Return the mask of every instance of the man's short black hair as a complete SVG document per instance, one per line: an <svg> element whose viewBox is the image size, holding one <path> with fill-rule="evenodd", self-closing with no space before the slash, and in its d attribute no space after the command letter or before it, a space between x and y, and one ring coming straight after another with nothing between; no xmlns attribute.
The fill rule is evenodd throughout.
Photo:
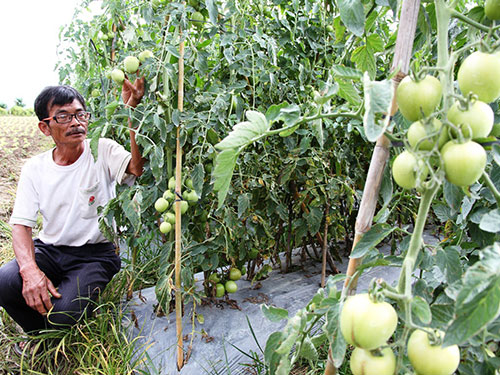
<svg viewBox="0 0 500 375"><path fill-rule="evenodd" d="M85 110L86 110L85 100L79 92L71 86L65 85L60 85L58 86L49 86L43 89L36 99L34 105L35 112L39 120L41 121L49 116L49 107L56 105L63 105L72 103L76 99L82 104Z"/></svg>

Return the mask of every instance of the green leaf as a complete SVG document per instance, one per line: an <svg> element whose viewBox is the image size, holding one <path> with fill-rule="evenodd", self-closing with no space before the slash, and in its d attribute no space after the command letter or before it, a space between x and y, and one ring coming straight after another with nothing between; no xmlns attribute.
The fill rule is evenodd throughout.
<svg viewBox="0 0 500 375"><path fill-rule="evenodd" d="M493 160L495 161L498 166L500 166L500 145L496 144L495 143L492 147Z"/></svg>
<svg viewBox="0 0 500 375"><path fill-rule="evenodd" d="M218 192L218 208L222 207L226 197L231 181L231 180L238 155L237 151L233 149L228 149L219 153L216 158L216 164L212 175L214 183L214 190Z"/></svg>
<svg viewBox="0 0 500 375"><path fill-rule="evenodd" d="M261 136L268 130L270 125L266 118L262 113L255 111L247 111L246 114L248 121L242 122L235 125L230 133L221 141L214 146L220 150L225 150L239 148L251 144Z"/></svg>
<svg viewBox="0 0 500 375"><path fill-rule="evenodd" d="M377 245L393 231L395 230L395 227L384 223L380 224L377 224L371 227L369 231L365 233L361 239L356 245L351 253L350 258L360 258L362 257Z"/></svg>
<svg viewBox="0 0 500 375"><path fill-rule="evenodd" d="M278 105L274 105L270 106L266 112L266 118L269 122L273 122L278 120L281 112L281 109L284 108L288 107L290 105L286 102L284 102Z"/></svg>
<svg viewBox="0 0 500 375"><path fill-rule="evenodd" d="M348 81L341 79L338 80L339 88L339 96L345 99L350 103L354 105L358 105L360 104L362 100L358 92L358 91L351 81Z"/></svg>
<svg viewBox="0 0 500 375"><path fill-rule="evenodd" d="M245 193L238 196L238 218L241 218L244 213L245 215L245 213L250 206L250 195L249 193Z"/></svg>
<svg viewBox="0 0 500 375"><path fill-rule="evenodd" d="M432 314L429 306L427 302L421 296L416 296L411 300L410 304L412 315L418 319L422 323L427 326L431 322L432 318Z"/></svg>
<svg viewBox="0 0 500 375"><path fill-rule="evenodd" d="M285 309L279 308L272 306L268 306L264 304L263 304L261 308L264 316L269 320L272 322L279 322L282 320L287 319L289 318L289 314L287 310Z"/></svg>
<svg viewBox="0 0 500 375"><path fill-rule="evenodd" d="M339 77L347 79L361 80L363 76L363 72L357 69L340 65L335 65L335 64L331 66L330 70L333 75Z"/></svg>
<svg viewBox="0 0 500 375"><path fill-rule="evenodd" d="M365 17L363 4L361 0L339 0L338 4L340 12L340 16L342 21L349 30L358 37L363 35L364 29Z"/></svg>
<svg viewBox="0 0 500 375"><path fill-rule="evenodd" d="M384 51L384 42L381 36L375 33L370 35L366 38L366 40L367 46L370 51L375 52L380 52Z"/></svg>
<svg viewBox="0 0 500 375"><path fill-rule="evenodd" d="M286 107L284 107L280 109L280 119L282 119L287 126L292 125L294 125L299 120L300 116L300 107L296 105L289 105Z"/></svg>
<svg viewBox="0 0 500 375"><path fill-rule="evenodd" d="M457 296L455 306L455 319L449 327L444 340L445 345L461 344L479 332L500 315L500 245L497 243L484 249L479 254L480 260L468 269L465 274L462 287Z"/></svg>
<svg viewBox="0 0 500 375"><path fill-rule="evenodd" d="M496 233L500 232L500 209L498 208L493 210L492 210L481 217L480 224L479 226L481 230L492 233Z"/></svg>
<svg viewBox="0 0 500 375"><path fill-rule="evenodd" d="M315 361L318 359L318 353L309 336L306 336L303 341L300 347L299 356L308 360Z"/></svg>
<svg viewBox="0 0 500 375"><path fill-rule="evenodd" d="M212 0L205 0L205 5L207 9L209 14L209 18L212 24L216 25L217 24L218 14L217 4L216 1Z"/></svg>
<svg viewBox="0 0 500 375"><path fill-rule="evenodd" d="M309 213L305 215L308 227L309 232L314 235L315 234L319 231L321 223L323 216L323 214L320 208L316 207L312 207Z"/></svg>
<svg viewBox="0 0 500 375"><path fill-rule="evenodd" d="M194 167L191 173L191 177L193 182L193 184L194 189L200 196L203 189L203 185L205 176L205 171L204 167L202 163L197 163Z"/></svg>
<svg viewBox="0 0 500 375"><path fill-rule="evenodd" d="M322 119L318 119L313 121L312 126L312 130L320 146L320 149L323 149L323 146L325 141L324 136L323 125L323 121Z"/></svg>
<svg viewBox="0 0 500 375"><path fill-rule="evenodd" d="M448 247L445 249L438 249L436 253L436 264L446 276L446 279L449 285L460 279L462 275L462 267L460 261L460 254L459 250L455 247Z"/></svg>
<svg viewBox="0 0 500 375"><path fill-rule="evenodd" d="M341 332L340 327L340 320L339 318L342 305L340 302L331 308L326 314L325 319L325 324L323 325L323 329L327 334L329 338L330 342L330 347L334 363L337 368L340 368L344 360L345 355L347 348L347 344Z"/></svg>
<svg viewBox="0 0 500 375"><path fill-rule="evenodd" d="M356 48L353 52L351 56L351 60L355 63L358 69L365 72L366 75L367 73L372 80L375 77L376 69L376 62L375 58L374 53L367 45L363 45Z"/></svg>
<svg viewBox="0 0 500 375"><path fill-rule="evenodd" d="M267 340L264 352L265 363L269 366L269 370L271 375L275 374L281 357L280 355L276 353L276 349L280 346L284 338L284 334L279 331L271 334Z"/></svg>
<svg viewBox="0 0 500 375"><path fill-rule="evenodd" d="M389 125L390 117L385 114L389 113L393 97L393 93L392 82L388 80L378 82L376 81L371 81L365 72L364 81L365 109L364 122L365 135L369 141L374 142L384 133L388 125Z"/></svg>

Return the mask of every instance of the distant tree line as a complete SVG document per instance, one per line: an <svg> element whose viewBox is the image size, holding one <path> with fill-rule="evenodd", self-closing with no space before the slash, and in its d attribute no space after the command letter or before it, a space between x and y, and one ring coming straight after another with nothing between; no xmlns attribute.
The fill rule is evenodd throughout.
<svg viewBox="0 0 500 375"><path fill-rule="evenodd" d="M34 116L35 114L33 109L31 108L25 108L25 106L24 102L22 98L17 98L16 97L14 106L13 106L9 109L6 103L0 103L0 116L12 115L15 116Z"/></svg>

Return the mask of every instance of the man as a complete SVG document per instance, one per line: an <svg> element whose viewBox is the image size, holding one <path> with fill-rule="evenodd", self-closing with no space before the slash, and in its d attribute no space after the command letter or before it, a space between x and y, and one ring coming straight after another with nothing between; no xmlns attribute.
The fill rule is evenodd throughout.
<svg viewBox="0 0 500 375"><path fill-rule="evenodd" d="M81 318L89 304L120 269L120 259L113 244L107 241L98 228L97 206L105 205L114 195L116 183L133 183L135 177L142 174L143 160L135 139L134 131L130 130L130 153L113 140L103 138L99 140L97 161L93 159L89 142L86 138L90 114L86 109L84 98L70 86L52 86L44 89L35 101L35 111L39 120L38 126L44 135L51 136L55 144L55 148L30 159L23 167L19 181L15 204L11 218L13 247L16 258L0 268L0 304L26 333L35 333L45 328L54 328L72 325ZM125 79L121 97L127 106L135 108L144 94L144 77L132 83ZM32 229L35 225L38 212L43 216L43 227L37 239L32 240Z"/></svg>

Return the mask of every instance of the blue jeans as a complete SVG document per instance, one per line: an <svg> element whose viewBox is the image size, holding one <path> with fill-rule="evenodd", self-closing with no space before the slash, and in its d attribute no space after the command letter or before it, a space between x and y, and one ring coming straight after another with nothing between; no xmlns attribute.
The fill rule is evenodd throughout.
<svg viewBox="0 0 500 375"><path fill-rule="evenodd" d="M16 259L12 260L0 268L0 304L15 321L28 333L34 333L46 328L59 328L75 324L85 313L89 304L96 300L100 292L120 269L120 257L116 254L114 245L110 243L89 244L79 247L48 245L35 238L35 259L38 266L52 282L61 295L61 299L52 297L53 308L45 317L27 305L22 294L23 281L19 273L19 269Z"/></svg>

